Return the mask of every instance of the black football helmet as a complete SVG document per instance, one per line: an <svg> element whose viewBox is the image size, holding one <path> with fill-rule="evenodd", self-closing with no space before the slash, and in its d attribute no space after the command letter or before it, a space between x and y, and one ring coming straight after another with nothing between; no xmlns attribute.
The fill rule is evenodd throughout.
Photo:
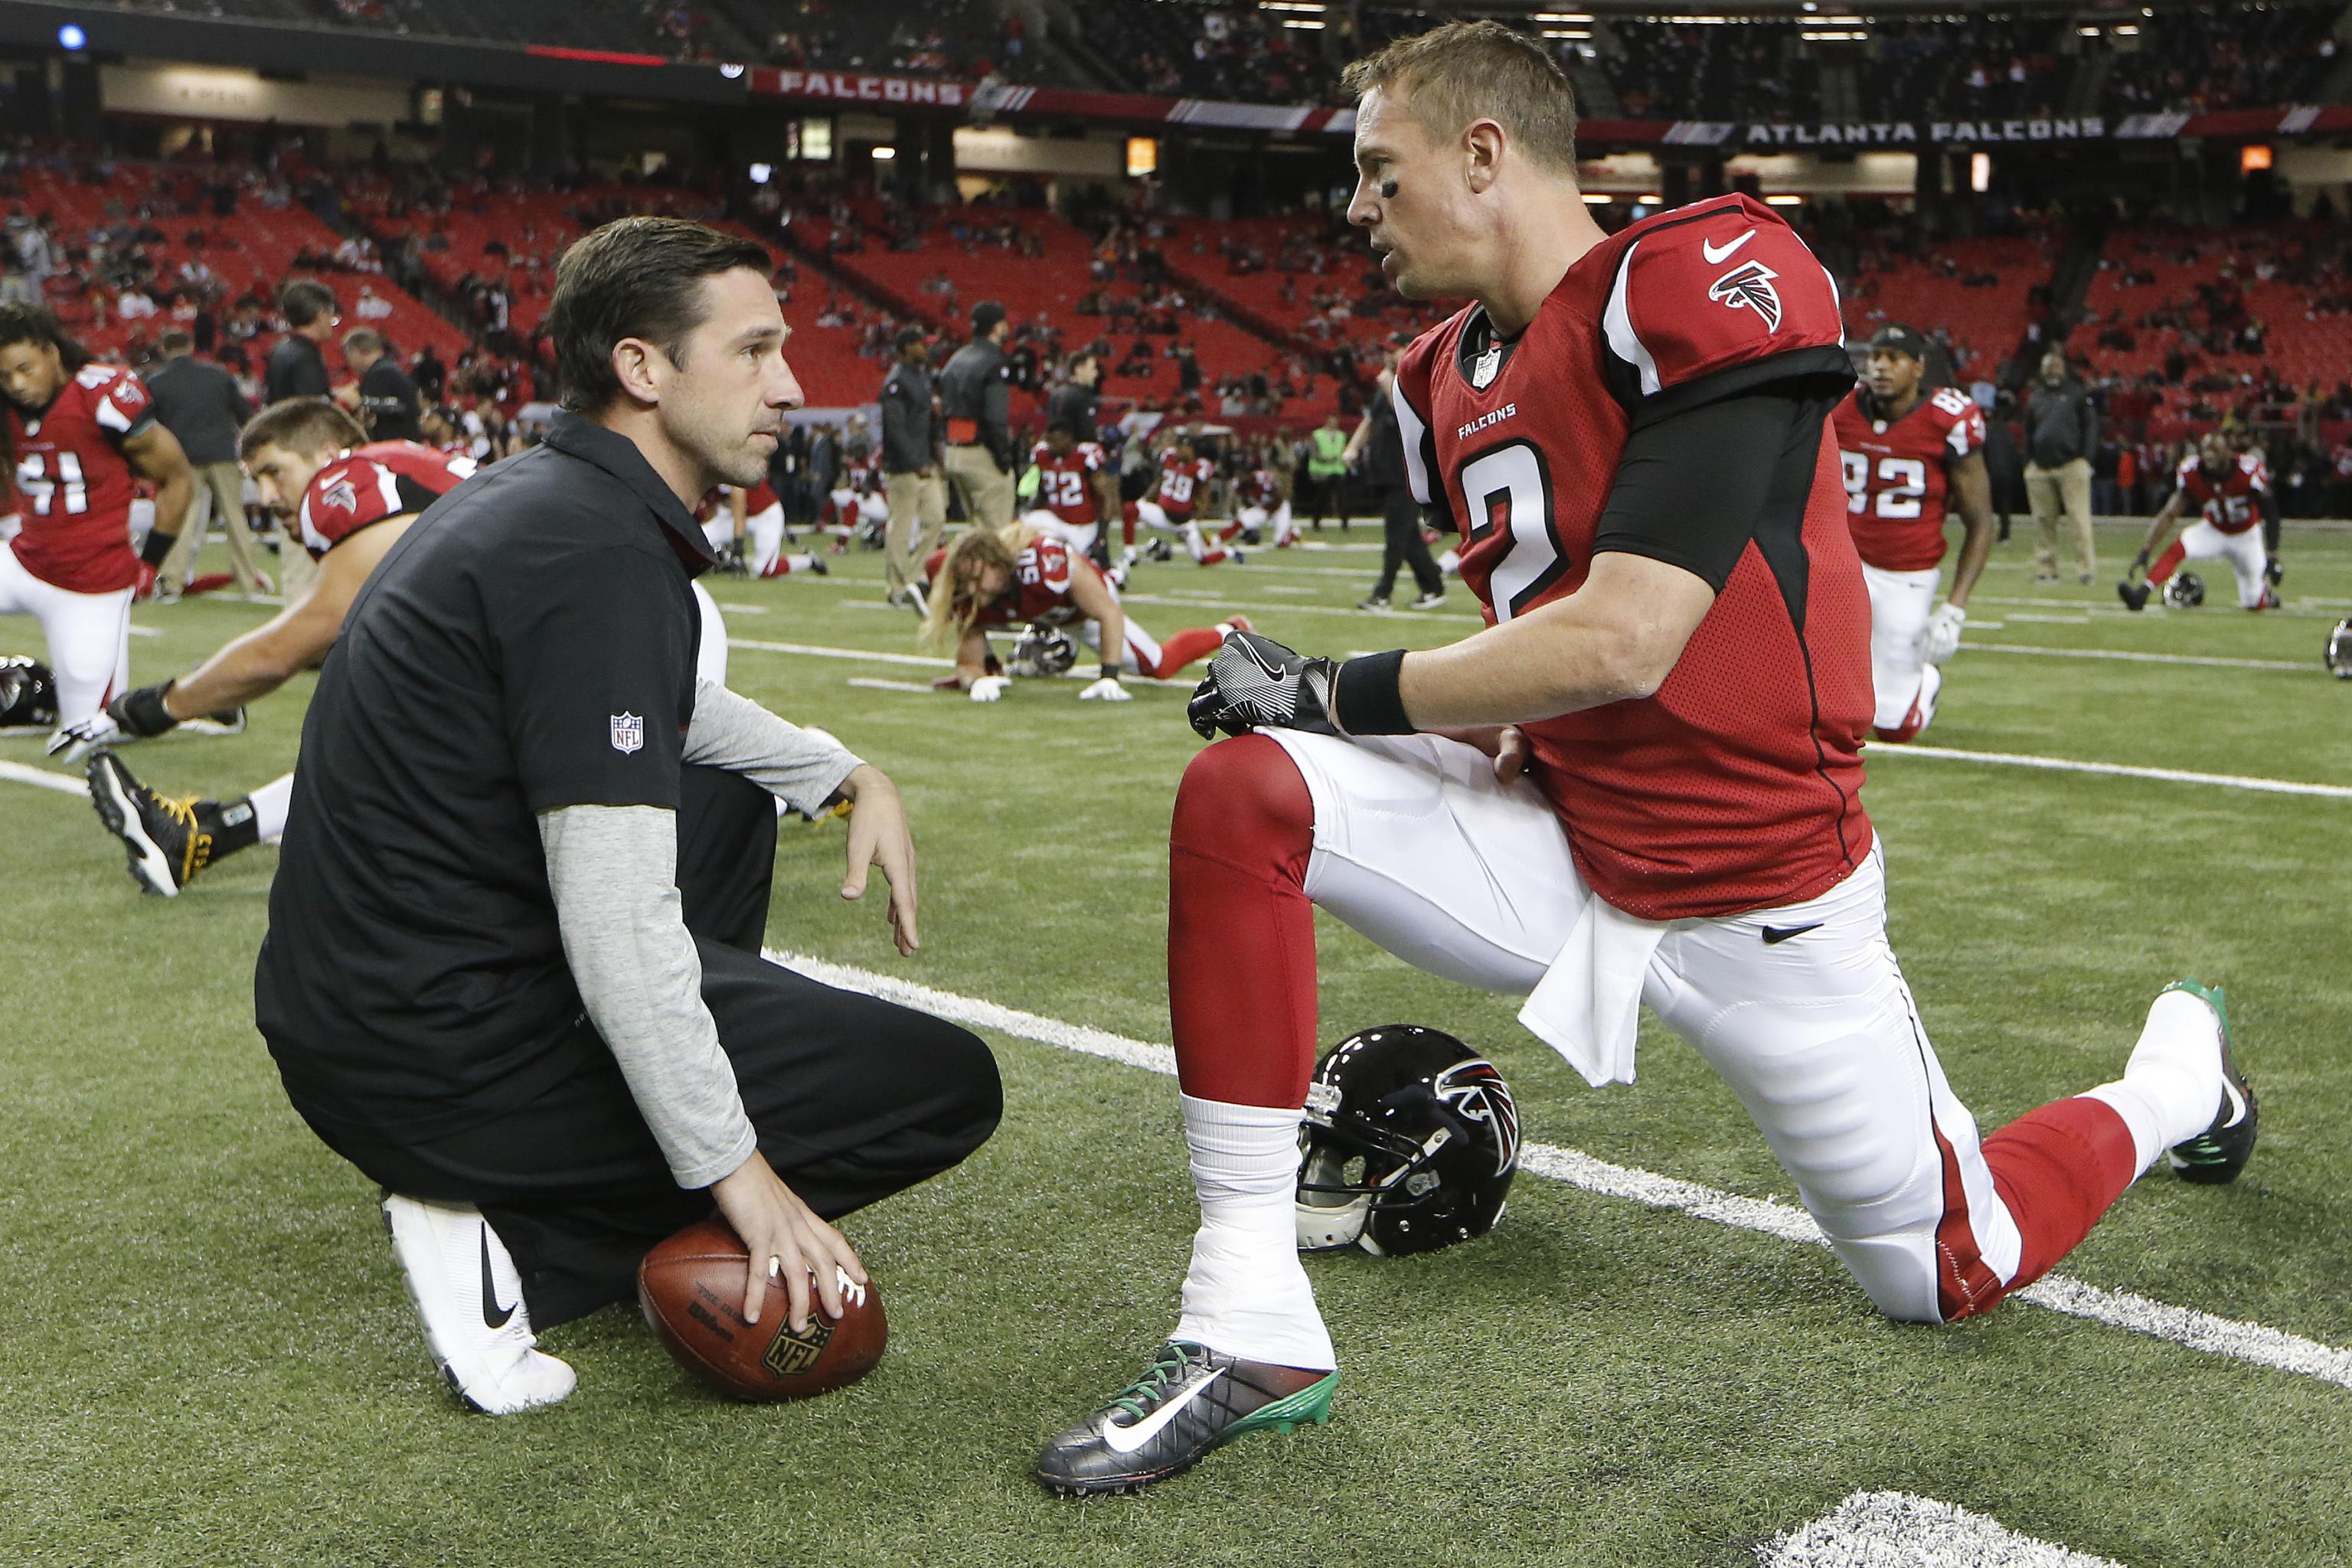
<svg viewBox="0 0 2352 1568"><path fill-rule="evenodd" d="M2175 574L2164 585L2164 600L2167 605L2175 608L2191 608L2200 606L2205 599L2205 585L2201 578L2193 573L2182 571Z"/></svg>
<svg viewBox="0 0 2352 1568"><path fill-rule="evenodd" d="M2352 618L2347 618L2336 625L2330 634L2326 646L2325 659L2327 668L2337 679L2352 680Z"/></svg>
<svg viewBox="0 0 2352 1568"><path fill-rule="evenodd" d="M0 728L29 727L54 728L59 720L58 688L50 668L26 656L0 656Z"/></svg>
<svg viewBox="0 0 2352 1568"><path fill-rule="evenodd" d="M1429 1251L1486 1234L1501 1215L1519 1158L1519 1121L1511 1092L1495 1067L1449 1034L1413 1025L1389 1025L1354 1034L1322 1057L1310 1083L1300 1142L1301 1158L1296 1201L1298 1247L1307 1252L1357 1247L1379 1257Z"/></svg>
<svg viewBox="0 0 2352 1568"><path fill-rule="evenodd" d="M1076 663L1077 652L1075 641L1060 628L1034 623L1021 634L1013 646L1009 666L1012 674L1023 677L1056 677L1069 670Z"/></svg>

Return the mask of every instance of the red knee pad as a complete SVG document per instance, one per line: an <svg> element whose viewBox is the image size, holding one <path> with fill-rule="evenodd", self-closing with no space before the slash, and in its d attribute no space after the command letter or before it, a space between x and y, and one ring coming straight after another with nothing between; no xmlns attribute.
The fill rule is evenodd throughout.
<svg viewBox="0 0 2352 1568"><path fill-rule="evenodd" d="M1302 1105L1318 1041L1313 911L1303 887L1313 842L1313 805L1304 779L1281 745L1265 736L1253 735L1219 742L1195 755L1180 786L1171 832L1169 963L1170 1003L1180 1083L1193 1098L1284 1108Z"/></svg>

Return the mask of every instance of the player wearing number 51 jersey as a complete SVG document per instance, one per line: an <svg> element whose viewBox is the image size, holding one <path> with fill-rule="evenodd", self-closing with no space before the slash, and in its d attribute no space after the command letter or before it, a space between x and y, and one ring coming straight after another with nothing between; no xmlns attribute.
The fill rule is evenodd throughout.
<svg viewBox="0 0 2352 1568"><path fill-rule="evenodd" d="M1873 336L1865 361L1864 384L1838 406L1834 418L1851 526L1871 603L1874 733L1881 741L1909 742L1925 730L1936 712L1942 681L1940 667L1957 648L1969 595L1982 570L1994 537L1982 412L1962 390L1927 384L1927 340L1908 325L1890 324ZM1946 603L1935 604L1946 545L1945 522L1956 510L1967 529Z"/></svg>
<svg viewBox="0 0 2352 1568"><path fill-rule="evenodd" d="M192 472L177 439L155 419L145 387L130 371L92 362L46 311L14 304L0 307L0 389L7 403L5 436L19 502L15 536L0 557L0 614L32 614L42 626L58 681L60 721L68 725L89 717L128 684L129 607L173 545L193 487ZM156 521L142 551L131 548L129 519L135 478L156 485Z"/></svg>
<svg viewBox="0 0 2352 1568"><path fill-rule="evenodd" d="M1596 1086L1632 1080L1638 1010L1645 1003L1727 1081L1846 1268L1885 1315L1931 1324L1982 1312L2050 1267L2168 1144L2210 1180L2233 1175L2252 1146L2252 1105L2228 1068L2219 1008L2192 988L2160 996L2123 1081L2039 1110L1984 1139L1938 1067L1886 938L1884 861L1860 801L1870 621L1829 414L1853 383L1832 280L1773 209L1738 195L1701 202L1603 235L1580 198L1569 82L1540 46L1497 23L1478 21L1402 39L1349 68L1359 182L1347 211L1407 298L1476 300L1412 345L1393 378L1414 496L1462 532L1462 573L1491 624L1453 646L1328 660L1234 632L1191 702L1195 729L1226 734L1190 763L1172 812L1169 1004L1200 1215L1175 1327L1135 1384L1045 1448L1036 1474L1063 1494L1130 1490L1175 1474L1228 1439L1326 1417L1339 1357L1296 1250L1329 1233L1333 1211L1298 1192L1297 1131L1318 1050L1315 906L1432 974L1528 999L1518 1017ZM1443 1240L1455 1222L1436 1206L1423 1216Z"/></svg>

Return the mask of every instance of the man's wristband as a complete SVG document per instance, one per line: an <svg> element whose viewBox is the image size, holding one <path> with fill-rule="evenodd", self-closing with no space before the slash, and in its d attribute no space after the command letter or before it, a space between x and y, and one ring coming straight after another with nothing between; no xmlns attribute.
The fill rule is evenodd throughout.
<svg viewBox="0 0 2352 1568"><path fill-rule="evenodd" d="M1401 694L1401 668L1407 651L1401 648L1349 659L1341 664L1334 679L1333 715L1342 731L1350 735L1392 735L1414 733L1416 727L1405 713Z"/></svg>
<svg viewBox="0 0 2352 1568"><path fill-rule="evenodd" d="M1100 679L1116 682L1120 679L1122 672L1122 666L1106 661L1099 666Z"/></svg>
<svg viewBox="0 0 2352 1568"><path fill-rule="evenodd" d="M152 568L159 568L176 544L178 536L151 529L142 548L141 558L143 563Z"/></svg>
<svg viewBox="0 0 2352 1568"><path fill-rule="evenodd" d="M178 721L168 710L165 700L174 682L167 681L162 684L135 689L117 699L110 710L120 727L133 737L149 738L163 734L175 727Z"/></svg>

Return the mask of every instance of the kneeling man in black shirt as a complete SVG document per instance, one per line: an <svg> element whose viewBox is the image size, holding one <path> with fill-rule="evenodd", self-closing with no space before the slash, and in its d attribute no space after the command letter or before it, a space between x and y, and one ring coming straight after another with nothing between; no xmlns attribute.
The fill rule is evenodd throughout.
<svg viewBox="0 0 2352 1568"><path fill-rule="evenodd" d="M760 958L774 858L775 798L809 811L849 801L848 898L880 867L898 950L917 948L915 861L901 802L888 778L837 744L695 675L701 623L689 584L714 561L691 508L715 484L757 484L801 391L791 373L763 247L682 220L631 217L583 237L562 258L549 317L567 405L541 447L485 472L433 505L392 549L352 605L311 702L257 980L257 1016L293 1104L327 1143L386 1188L385 1218L435 1359L468 1405L501 1415L563 1399L576 1381L570 1366L535 1349L534 1332L628 1296L644 1250L717 1206L750 1247L745 1314L840 1312L839 1274L864 1280L855 1252L827 1221L954 1166L989 1136L1002 1109L994 1061L976 1037L931 1016L819 984Z"/></svg>

